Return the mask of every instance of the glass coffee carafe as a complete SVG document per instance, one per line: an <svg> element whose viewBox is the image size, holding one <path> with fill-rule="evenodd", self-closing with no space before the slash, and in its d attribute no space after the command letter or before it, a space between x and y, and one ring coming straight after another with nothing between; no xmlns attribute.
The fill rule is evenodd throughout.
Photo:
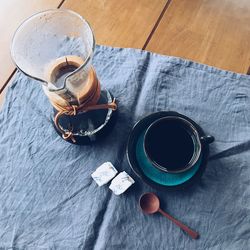
<svg viewBox="0 0 250 250"><path fill-rule="evenodd" d="M73 143L80 144L85 144L93 141L107 133L110 129L113 123L115 111L117 107L113 95L107 90L102 88L92 65L92 60L95 47L95 39L90 26L86 20L76 13L68 10L60 10L50 10L38 13L25 20L16 31L12 41L11 52L12 57L18 69L30 77L42 83L42 87L44 92L47 96L54 108L54 112L52 115L53 122L57 132L66 140Z"/></svg>

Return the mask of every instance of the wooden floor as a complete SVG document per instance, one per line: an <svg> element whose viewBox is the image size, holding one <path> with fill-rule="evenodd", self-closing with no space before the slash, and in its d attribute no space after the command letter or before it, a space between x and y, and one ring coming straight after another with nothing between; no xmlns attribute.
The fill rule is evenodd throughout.
<svg viewBox="0 0 250 250"><path fill-rule="evenodd" d="M15 67L11 61L9 48L13 34L21 21L36 12L52 8L65 8L73 10L85 17L90 23L93 28L96 38L98 44L111 45L111 46L139 48L163 54L177 56L185 58L235 72L246 74L250 65L250 0L146 0L86 0L82 1L74 0L0 0L0 57L1 61L0 72L0 104L3 100L6 86L10 83L15 71Z"/></svg>

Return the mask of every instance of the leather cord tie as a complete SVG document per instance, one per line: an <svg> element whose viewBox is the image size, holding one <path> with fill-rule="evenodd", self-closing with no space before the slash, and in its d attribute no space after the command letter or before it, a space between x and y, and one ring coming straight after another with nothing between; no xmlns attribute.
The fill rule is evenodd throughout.
<svg viewBox="0 0 250 250"><path fill-rule="evenodd" d="M63 130L59 124L59 118L63 115L75 116L79 113L83 112L87 112L93 110L110 109L115 110L117 109L117 105L115 102L115 98L111 103L103 104L96 104L98 101L100 97L100 84L98 80L97 82L97 86L83 102L79 105L62 106L57 103L53 103L53 106L57 109L58 113L55 115L54 119L54 123L57 129L61 132L63 139L67 140L71 140L74 144L76 141L73 134L73 128L72 128L68 131Z"/></svg>

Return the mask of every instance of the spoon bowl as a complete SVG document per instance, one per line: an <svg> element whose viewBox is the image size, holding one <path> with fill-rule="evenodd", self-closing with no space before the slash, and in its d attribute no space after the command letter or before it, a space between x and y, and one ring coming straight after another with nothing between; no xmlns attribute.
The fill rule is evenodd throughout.
<svg viewBox="0 0 250 250"><path fill-rule="evenodd" d="M153 193L146 193L142 195L139 202L140 204L140 206L143 212L147 214L152 214L158 212L158 211L160 207L160 201L158 197Z"/></svg>

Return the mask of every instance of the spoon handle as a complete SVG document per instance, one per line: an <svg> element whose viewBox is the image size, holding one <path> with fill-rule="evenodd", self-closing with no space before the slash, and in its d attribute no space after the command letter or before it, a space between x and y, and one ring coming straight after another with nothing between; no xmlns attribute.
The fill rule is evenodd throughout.
<svg viewBox="0 0 250 250"><path fill-rule="evenodd" d="M164 216L166 217L178 226L188 234L194 239L197 239L199 236L199 234L182 223L167 213L160 209L158 211Z"/></svg>

